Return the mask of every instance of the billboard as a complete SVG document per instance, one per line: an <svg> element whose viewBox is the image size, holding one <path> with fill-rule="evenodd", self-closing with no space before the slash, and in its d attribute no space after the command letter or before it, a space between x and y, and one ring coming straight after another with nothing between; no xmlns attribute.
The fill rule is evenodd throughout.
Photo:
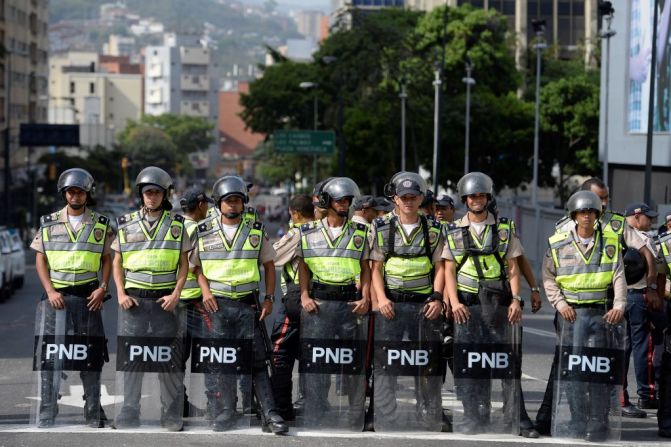
<svg viewBox="0 0 671 447"><path fill-rule="evenodd" d="M650 87L653 71L651 66L652 62L653 30L655 0L631 0L629 18L628 72L629 82L627 120L627 128L630 133L647 133L650 99ZM671 0L658 0L658 19L655 82L653 97L653 131L667 133L671 131L671 46L669 42L669 28L671 8Z"/></svg>

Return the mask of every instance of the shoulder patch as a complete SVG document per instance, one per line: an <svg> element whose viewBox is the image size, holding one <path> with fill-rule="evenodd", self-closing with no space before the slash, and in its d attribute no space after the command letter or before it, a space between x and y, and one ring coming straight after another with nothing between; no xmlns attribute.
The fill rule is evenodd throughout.
<svg viewBox="0 0 671 447"><path fill-rule="evenodd" d="M43 215L40 219L41 224L44 225L52 223L58 221L58 213L52 213L47 215Z"/></svg>
<svg viewBox="0 0 671 447"><path fill-rule="evenodd" d="M109 218L108 217L103 215L99 215L98 222L106 226L109 222Z"/></svg>
<svg viewBox="0 0 671 447"><path fill-rule="evenodd" d="M176 214L173 219L175 221L182 223L184 223L184 216L180 214Z"/></svg>
<svg viewBox="0 0 671 447"><path fill-rule="evenodd" d="M361 231L365 231L367 227L367 226L361 223L357 223L356 225L356 229Z"/></svg>
<svg viewBox="0 0 671 447"><path fill-rule="evenodd" d="M446 224L446 228L448 231L452 231L457 229L458 227L456 223L452 222Z"/></svg>
<svg viewBox="0 0 671 447"><path fill-rule="evenodd" d="M388 224L388 221L382 217L376 217L373 222L377 228L380 228Z"/></svg>
<svg viewBox="0 0 671 447"><path fill-rule="evenodd" d="M134 213L130 213L117 217L117 223L119 224L123 224L132 220L133 214Z"/></svg>
<svg viewBox="0 0 671 447"><path fill-rule="evenodd" d="M256 230L258 230L262 229L263 225L261 222L254 222L253 224L253 228Z"/></svg>
<svg viewBox="0 0 671 447"><path fill-rule="evenodd" d="M501 217L498 219L500 223L508 223L509 221L509 219L505 217Z"/></svg>

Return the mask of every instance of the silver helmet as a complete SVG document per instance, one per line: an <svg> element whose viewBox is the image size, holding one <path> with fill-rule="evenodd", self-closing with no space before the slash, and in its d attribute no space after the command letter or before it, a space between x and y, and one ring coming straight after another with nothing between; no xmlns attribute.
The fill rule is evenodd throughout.
<svg viewBox="0 0 671 447"><path fill-rule="evenodd" d="M428 188L426 182L418 173L402 171L394 175L388 185L386 192L390 193L390 197L397 195L403 195L407 193L426 196Z"/></svg>
<svg viewBox="0 0 671 447"><path fill-rule="evenodd" d="M241 177L233 175L227 175L218 179L213 186L213 193L212 197L216 205L219 205L222 199L230 195L236 195L242 198L244 203L247 203L249 194L247 182L244 181Z"/></svg>
<svg viewBox="0 0 671 447"><path fill-rule="evenodd" d="M136 183L137 193L142 201L142 190L144 186L151 185L156 185L164 190L164 196L162 204L162 208L168 211L172 209L172 205L169 200L169 194L174 187L172 177L165 171L159 167L151 166L143 169L138 175L136 179Z"/></svg>
<svg viewBox="0 0 671 447"><path fill-rule="evenodd" d="M329 208L331 200L340 200L344 198L350 198L350 205L355 198L361 195L357 184L351 179L347 177L336 177L331 179L323 186L321 191L319 194L319 207L324 208Z"/></svg>
<svg viewBox="0 0 671 447"><path fill-rule="evenodd" d="M76 187L86 192L91 196L92 196L95 191L95 182L92 175L86 170L79 168L73 168L65 171L60 175L57 184L58 192L63 193L70 187Z"/></svg>
<svg viewBox="0 0 671 447"><path fill-rule="evenodd" d="M479 172L470 172L462 177L458 182L457 186L458 194L462 201L465 202L466 196L476 194L486 194L490 196L490 200L493 196L494 188L492 179L486 174Z"/></svg>
<svg viewBox="0 0 671 447"><path fill-rule="evenodd" d="M599 217L602 211L602 206L601 199L592 191L581 190L575 193L568 199L567 208L568 215L572 217L575 212L582 211L594 210Z"/></svg>

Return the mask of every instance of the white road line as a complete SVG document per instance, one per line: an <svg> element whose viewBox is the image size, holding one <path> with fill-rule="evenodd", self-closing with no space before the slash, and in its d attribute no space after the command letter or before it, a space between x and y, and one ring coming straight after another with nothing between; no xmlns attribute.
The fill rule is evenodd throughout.
<svg viewBox="0 0 671 447"><path fill-rule="evenodd" d="M530 333L531 334L555 339L556 337L556 333L549 331L538 329L527 327L523 327L524 332Z"/></svg>

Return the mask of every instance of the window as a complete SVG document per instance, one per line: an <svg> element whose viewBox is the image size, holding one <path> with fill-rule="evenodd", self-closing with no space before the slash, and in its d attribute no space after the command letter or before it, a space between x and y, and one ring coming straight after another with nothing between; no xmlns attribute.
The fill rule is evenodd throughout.
<svg viewBox="0 0 671 447"><path fill-rule="evenodd" d="M95 92L95 84L96 83L93 82L89 83L89 92L90 94L94 94Z"/></svg>
<svg viewBox="0 0 671 447"><path fill-rule="evenodd" d="M71 94L75 94L75 82L71 81L70 84L69 93Z"/></svg>

